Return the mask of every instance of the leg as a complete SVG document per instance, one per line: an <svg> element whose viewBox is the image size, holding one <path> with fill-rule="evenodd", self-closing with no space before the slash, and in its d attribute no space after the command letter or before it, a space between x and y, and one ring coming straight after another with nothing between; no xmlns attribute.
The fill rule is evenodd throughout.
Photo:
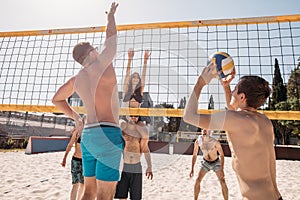
<svg viewBox="0 0 300 200"><path fill-rule="evenodd" d="M126 200L128 196L129 186L130 179L129 178L129 173L123 171L121 176L121 180L117 183L115 195L115 199Z"/></svg>
<svg viewBox="0 0 300 200"><path fill-rule="evenodd" d="M84 184L80 183L79 184L79 188L77 194L77 199L80 200L81 200L83 195L84 189Z"/></svg>
<svg viewBox="0 0 300 200"><path fill-rule="evenodd" d="M72 200L81 199L82 195L83 187L84 178L82 174L82 160L78 158L74 157L73 157L71 161L71 166L72 182L73 186L72 187L70 199Z"/></svg>
<svg viewBox="0 0 300 200"><path fill-rule="evenodd" d="M91 200L96 198L96 194L97 190L96 180L95 177L84 177L84 193L82 197L82 200Z"/></svg>
<svg viewBox="0 0 300 200"><path fill-rule="evenodd" d="M79 183L74 183L76 184L72 184L72 187L70 195L70 200L76 200L77 196L77 194Z"/></svg>
<svg viewBox="0 0 300 200"><path fill-rule="evenodd" d="M97 188L96 181L95 173L96 165L96 160L94 156L92 155L91 151L86 148L86 146L93 147L94 144L88 143L86 145L86 140L91 141L95 141L94 137L90 139L86 136L96 135L94 134L85 135L85 131L87 131L88 130L84 129L82 134L81 144L82 158L82 162L83 170L82 174L84 177L84 191L82 196L82 200L89 200L93 199L94 200L96 197Z"/></svg>
<svg viewBox="0 0 300 200"><path fill-rule="evenodd" d="M228 190L227 185L225 181L224 174L224 172L220 170L219 170L215 172L218 178L221 185L222 191L223 196L225 200L228 200Z"/></svg>
<svg viewBox="0 0 300 200"><path fill-rule="evenodd" d="M205 171L201 168L198 174L198 176L195 182L194 189L194 200L197 200L200 192L200 185L203 178L206 174L206 171Z"/></svg>
<svg viewBox="0 0 300 200"><path fill-rule="evenodd" d="M132 180L130 188L130 199L135 200L141 200L142 198L142 184L143 174L141 173L132 173ZM141 168L140 170L142 170Z"/></svg>
<svg viewBox="0 0 300 200"><path fill-rule="evenodd" d="M117 186L117 181L112 181L110 182L106 181L96 180L97 184L97 200L113 200L115 194L116 184Z"/></svg>

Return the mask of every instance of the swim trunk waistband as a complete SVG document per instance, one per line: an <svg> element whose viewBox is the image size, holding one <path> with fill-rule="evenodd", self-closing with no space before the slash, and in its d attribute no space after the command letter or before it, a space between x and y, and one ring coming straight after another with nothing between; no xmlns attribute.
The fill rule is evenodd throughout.
<svg viewBox="0 0 300 200"><path fill-rule="evenodd" d="M131 164L124 163L123 170L122 170L123 172L134 173L142 173L142 167L141 162L137 162L139 163Z"/></svg>
<svg viewBox="0 0 300 200"><path fill-rule="evenodd" d="M87 124L84 126L85 129L97 127L120 127L116 124L111 122L97 122L99 123Z"/></svg>
<svg viewBox="0 0 300 200"><path fill-rule="evenodd" d="M72 159L78 161L82 161L82 158L80 158L73 156Z"/></svg>
<svg viewBox="0 0 300 200"><path fill-rule="evenodd" d="M124 163L124 166L130 166L128 167L137 166L141 166L141 162L137 162L139 163L132 164Z"/></svg>
<svg viewBox="0 0 300 200"><path fill-rule="evenodd" d="M209 161L203 158L204 161L211 164L216 163L218 160L219 162L219 156L217 159L213 161Z"/></svg>

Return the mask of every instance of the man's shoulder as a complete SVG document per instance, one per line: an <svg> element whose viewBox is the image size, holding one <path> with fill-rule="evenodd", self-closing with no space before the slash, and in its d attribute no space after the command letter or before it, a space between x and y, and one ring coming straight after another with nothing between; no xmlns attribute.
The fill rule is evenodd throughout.
<svg viewBox="0 0 300 200"><path fill-rule="evenodd" d="M83 68L79 70L77 74L72 77L74 80L74 81L78 81L82 80L87 79L88 75L87 71Z"/></svg>
<svg viewBox="0 0 300 200"><path fill-rule="evenodd" d="M136 130L138 131L142 138L148 138L149 136L148 130L147 126L143 123L140 123L136 124Z"/></svg>

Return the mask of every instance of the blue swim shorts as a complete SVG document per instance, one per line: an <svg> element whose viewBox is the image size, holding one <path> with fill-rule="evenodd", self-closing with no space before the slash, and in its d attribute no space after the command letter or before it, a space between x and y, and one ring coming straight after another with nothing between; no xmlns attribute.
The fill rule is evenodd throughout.
<svg viewBox="0 0 300 200"><path fill-rule="evenodd" d="M123 151L125 144L120 127L108 126L98 126L100 125L93 127L84 128L82 134L81 145L83 165L83 175L86 177L93 177L95 176L97 180L108 181L120 181L120 164L122 157Z"/></svg>

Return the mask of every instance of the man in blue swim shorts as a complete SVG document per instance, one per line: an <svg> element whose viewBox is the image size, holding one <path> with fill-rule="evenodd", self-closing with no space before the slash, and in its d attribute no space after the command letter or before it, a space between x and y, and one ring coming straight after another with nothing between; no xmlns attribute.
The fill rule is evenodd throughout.
<svg viewBox="0 0 300 200"><path fill-rule="evenodd" d="M223 199L228 200L228 189L225 181L224 174L224 154L221 145L218 140L210 136L210 132L208 130L202 129L202 133L195 142L194 145L194 149L192 161L192 168L190 173L190 177L194 177L194 165L195 165L198 153L200 147L203 154L203 161L201 161L201 168L198 174L198 176L195 182L194 189L194 199L197 200L200 192L200 185L202 180L208 171L213 170L216 174L218 178L222 188Z"/></svg>
<svg viewBox="0 0 300 200"><path fill-rule="evenodd" d="M81 140L81 144L85 189L82 200L91 199L112 200L114 196L116 185L120 178L120 163L122 154L124 147L124 142L120 128L118 127L119 121L119 108L120 110L116 75L112 63L116 53L117 43L117 33L114 15L119 4L113 2L110 9L107 13L107 18L106 37L101 53L88 42L79 42L73 49L73 59L84 67L81 70L58 89L52 100L56 107L74 120L79 133L82 133ZM83 127L82 117L68 104L67 99L75 92L78 94L84 105L87 115L86 125Z"/></svg>
<svg viewBox="0 0 300 200"><path fill-rule="evenodd" d="M104 123L86 125L83 130L82 137L82 142L81 147L83 156L84 176L87 177L92 177L96 176L96 180L111 181L120 181L120 172L119 172L121 157L124 147L124 141L122 135L121 129L114 124Z"/></svg>

